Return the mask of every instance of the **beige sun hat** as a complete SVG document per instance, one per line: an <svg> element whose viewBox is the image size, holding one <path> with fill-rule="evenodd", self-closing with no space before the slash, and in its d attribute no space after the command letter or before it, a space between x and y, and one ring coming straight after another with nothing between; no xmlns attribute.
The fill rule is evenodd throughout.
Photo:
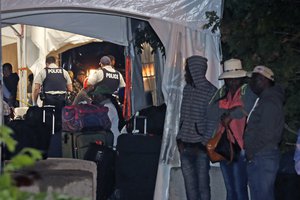
<svg viewBox="0 0 300 200"><path fill-rule="evenodd" d="M269 68L265 66L261 65L257 66L256 66L250 75L250 76L254 73L258 73L267 78L273 81L274 81L274 75L273 71Z"/></svg>
<svg viewBox="0 0 300 200"><path fill-rule="evenodd" d="M219 80L225 79L228 78L239 78L246 77L247 73L246 71L242 69L242 65L240 60L238 59L231 59L224 62L224 72L219 76Z"/></svg>

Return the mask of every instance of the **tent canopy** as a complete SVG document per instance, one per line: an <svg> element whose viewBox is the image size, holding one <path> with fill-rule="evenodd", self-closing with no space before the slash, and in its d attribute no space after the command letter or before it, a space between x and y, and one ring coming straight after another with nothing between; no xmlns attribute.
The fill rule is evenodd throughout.
<svg viewBox="0 0 300 200"><path fill-rule="evenodd" d="M4 20L18 16L26 16L35 15L39 13L44 13L63 12L61 13L70 12L78 12L112 14L118 16L123 16L144 19L146 20L152 18L160 19L167 21L181 24L191 28L200 29L207 21L205 15L205 11L216 11L219 16L221 11L221 1L217 0L205 0L201 1L197 0L162 0L156 1L134 0L25 0L27 1L19 0L1 0L1 6L2 14L5 14Z"/></svg>
<svg viewBox="0 0 300 200"><path fill-rule="evenodd" d="M74 33L100 39L122 45L127 46L127 34L125 26L126 22L126 17L136 18L148 21L152 21L161 20L167 22L179 24L195 30L202 30L202 26L207 22L205 12L215 10L219 16L221 11L221 3L217 0L206 0L202 1L196 0L165 0L155 1L133 0L114 0L112 1L104 0L27 0L1 0L1 10L2 26L9 24L14 24L18 23L51 28Z"/></svg>

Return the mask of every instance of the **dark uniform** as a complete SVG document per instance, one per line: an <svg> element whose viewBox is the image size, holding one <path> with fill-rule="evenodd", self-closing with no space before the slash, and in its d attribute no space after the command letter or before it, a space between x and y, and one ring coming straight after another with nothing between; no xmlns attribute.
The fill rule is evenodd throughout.
<svg viewBox="0 0 300 200"><path fill-rule="evenodd" d="M45 96L44 100L43 101L43 105L51 105L55 106L55 133L51 138L50 146L49 148L48 155L51 157L61 157L62 153L61 138L62 116L62 109L65 105L66 103L67 85L67 81L64 76L63 69L61 68L46 68L46 77L43 82L43 92Z"/></svg>
<svg viewBox="0 0 300 200"><path fill-rule="evenodd" d="M98 82L95 86L95 88L98 87L102 87L104 86L110 90L110 94L113 94L119 88L120 80L120 73L118 71L114 72L111 72L103 68L103 77L102 81Z"/></svg>
<svg viewBox="0 0 300 200"><path fill-rule="evenodd" d="M56 106L56 109L61 111L62 107L65 106L66 99L67 85L67 81L64 77L62 68L46 68L46 77L43 83L43 91L45 94L45 99L43 100L43 104L46 105L52 105Z"/></svg>

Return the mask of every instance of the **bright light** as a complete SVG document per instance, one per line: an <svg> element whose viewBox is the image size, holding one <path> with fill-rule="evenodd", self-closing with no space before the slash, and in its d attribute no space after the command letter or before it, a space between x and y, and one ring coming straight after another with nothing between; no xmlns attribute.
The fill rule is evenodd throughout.
<svg viewBox="0 0 300 200"><path fill-rule="evenodd" d="M148 64L143 64L142 69L142 75L144 78L153 76L155 75L154 64L152 63Z"/></svg>
<svg viewBox="0 0 300 200"><path fill-rule="evenodd" d="M150 63L148 64L143 64L142 67L142 73L144 84L144 90L147 91L151 91L155 90L155 74L154 63Z"/></svg>
<svg viewBox="0 0 300 200"><path fill-rule="evenodd" d="M87 71L87 76L89 76L89 75L94 73L98 70L94 69L91 69Z"/></svg>

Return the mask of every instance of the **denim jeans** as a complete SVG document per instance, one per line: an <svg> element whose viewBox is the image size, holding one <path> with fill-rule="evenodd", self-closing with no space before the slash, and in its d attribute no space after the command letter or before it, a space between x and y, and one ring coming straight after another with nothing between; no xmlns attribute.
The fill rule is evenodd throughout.
<svg viewBox="0 0 300 200"><path fill-rule="evenodd" d="M209 168L210 170L209 160L206 152L198 148L192 147L184 147L180 155L181 159L181 166L183 174L186 192L187 196L187 200L210 200L210 185Z"/></svg>
<svg viewBox="0 0 300 200"><path fill-rule="evenodd" d="M277 173L279 166L280 157L280 153L278 149L273 149L266 151L260 152L255 154L251 160L247 164L247 170L250 192L251 200L275 200L274 193L274 185Z"/></svg>
<svg viewBox="0 0 300 200"><path fill-rule="evenodd" d="M247 200L249 199L248 195L247 182L247 172L246 168L247 164L244 151L241 151L239 159L235 162L229 163L226 161L221 161L220 164L221 169L227 193L227 195L226 200Z"/></svg>

